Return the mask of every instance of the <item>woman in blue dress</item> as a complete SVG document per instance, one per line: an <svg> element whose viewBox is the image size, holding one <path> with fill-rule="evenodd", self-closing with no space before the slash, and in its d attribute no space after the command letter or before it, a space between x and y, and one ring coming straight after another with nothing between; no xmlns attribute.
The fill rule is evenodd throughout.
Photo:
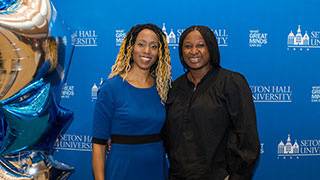
<svg viewBox="0 0 320 180"><path fill-rule="evenodd" d="M163 144L159 134L165 120L165 109L164 104L167 98L167 94L171 81L171 73L170 56L165 34L156 25L150 24L135 25L127 34L121 45L116 61L108 78L103 84L98 93L98 98L95 106L93 123L92 156L92 163L95 180L162 180L167 179L167 166ZM111 149L110 150L105 159L107 149Z"/></svg>

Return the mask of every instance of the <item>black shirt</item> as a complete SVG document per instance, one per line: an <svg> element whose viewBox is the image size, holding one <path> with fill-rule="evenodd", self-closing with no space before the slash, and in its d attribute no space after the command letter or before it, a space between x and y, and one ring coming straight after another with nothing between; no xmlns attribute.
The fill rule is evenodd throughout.
<svg viewBox="0 0 320 180"><path fill-rule="evenodd" d="M195 89L193 83L189 81L186 73L174 81L172 89L170 90L167 102L167 120L163 131L170 162L170 180L223 180L226 176L230 175L229 180L238 179L251 179L254 164L260 152L260 145L257 132L255 110L250 89L246 80L242 75L222 68L210 71L206 74Z"/></svg>

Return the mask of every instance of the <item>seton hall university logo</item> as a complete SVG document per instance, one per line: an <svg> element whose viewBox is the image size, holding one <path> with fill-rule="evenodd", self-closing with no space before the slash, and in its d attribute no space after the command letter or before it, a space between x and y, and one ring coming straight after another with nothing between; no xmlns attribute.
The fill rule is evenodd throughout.
<svg viewBox="0 0 320 180"><path fill-rule="evenodd" d="M305 30L303 35L302 29L300 25L299 24L295 35L292 29L288 35L287 43L288 47L287 49L289 50L290 48L294 50L294 51L297 50L303 51L301 50L305 49L308 51L312 48L320 48L320 31L309 31L311 32L306 31Z"/></svg>
<svg viewBox="0 0 320 180"><path fill-rule="evenodd" d="M298 141L299 140L294 140L294 143L292 142L290 134L288 134L286 142L285 142L281 140L278 144L278 158L279 160L281 156L284 159L288 158L292 159L294 156L297 160L300 157L305 156L303 157L310 156L320 156L320 140L318 139L306 139Z"/></svg>
<svg viewBox="0 0 320 180"><path fill-rule="evenodd" d="M290 156L290 157L295 155L299 153L299 146L297 142L297 141L296 139L294 144L292 144L290 134L288 134L287 140L285 144L282 140L281 140L279 144L278 145L278 156L284 156L282 157Z"/></svg>

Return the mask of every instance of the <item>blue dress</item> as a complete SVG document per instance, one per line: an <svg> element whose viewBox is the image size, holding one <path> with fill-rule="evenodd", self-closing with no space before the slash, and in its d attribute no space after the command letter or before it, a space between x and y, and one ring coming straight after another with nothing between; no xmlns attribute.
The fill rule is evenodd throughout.
<svg viewBox="0 0 320 180"><path fill-rule="evenodd" d="M119 76L115 76L114 78L106 80L103 84L98 93L98 97L94 111L93 134L93 138L107 140L112 134L123 135L142 135L159 134L165 120L165 107L161 102L155 86L148 88L136 88L125 81ZM167 178L167 166L163 144L162 142L154 142L145 144L118 144L112 143L111 152L107 154L106 169L106 180L163 180Z"/></svg>

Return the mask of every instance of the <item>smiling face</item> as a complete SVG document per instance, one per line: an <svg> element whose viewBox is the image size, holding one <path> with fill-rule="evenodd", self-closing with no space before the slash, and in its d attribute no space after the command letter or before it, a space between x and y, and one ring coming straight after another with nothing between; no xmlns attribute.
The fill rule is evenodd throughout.
<svg viewBox="0 0 320 180"><path fill-rule="evenodd" d="M192 30L186 37L183 42L182 47L182 53L184 62L185 62L190 70L194 70L209 69L211 66L209 62L210 62L210 56L207 45L206 45L205 41L199 31L195 30Z"/></svg>
<svg viewBox="0 0 320 180"><path fill-rule="evenodd" d="M152 30L148 29L143 29L138 35L135 42L133 50L133 67L138 68L143 70L147 70L149 71L152 65L156 62L158 58L159 40L157 36Z"/></svg>

